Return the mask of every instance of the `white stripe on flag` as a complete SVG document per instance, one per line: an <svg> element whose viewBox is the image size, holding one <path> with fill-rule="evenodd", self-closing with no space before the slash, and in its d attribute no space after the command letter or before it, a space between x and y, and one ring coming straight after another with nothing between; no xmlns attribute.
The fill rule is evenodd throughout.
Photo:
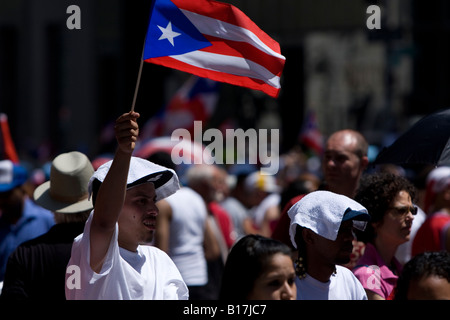
<svg viewBox="0 0 450 320"><path fill-rule="evenodd" d="M250 60L239 57L237 57L219 54L201 51L195 51L179 55L172 55L170 57L179 61L192 65L196 67L214 71L228 73L240 76L253 78L261 80L273 87L280 88L280 77L273 74L268 70L262 66Z"/></svg>
<svg viewBox="0 0 450 320"><path fill-rule="evenodd" d="M273 50L259 39L252 31L235 25L189 11L182 9L180 9L197 29L203 34L234 41L245 42L252 45L262 51L268 54L283 60L285 60L285 57Z"/></svg>

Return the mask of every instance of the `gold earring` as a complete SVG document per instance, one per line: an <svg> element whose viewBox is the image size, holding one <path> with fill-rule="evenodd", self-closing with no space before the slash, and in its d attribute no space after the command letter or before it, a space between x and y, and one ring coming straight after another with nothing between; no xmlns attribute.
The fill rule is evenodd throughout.
<svg viewBox="0 0 450 320"><path fill-rule="evenodd" d="M303 257L298 257L298 258L295 262L295 270L296 274L299 278L300 279L304 279L306 276L306 268L303 263Z"/></svg>

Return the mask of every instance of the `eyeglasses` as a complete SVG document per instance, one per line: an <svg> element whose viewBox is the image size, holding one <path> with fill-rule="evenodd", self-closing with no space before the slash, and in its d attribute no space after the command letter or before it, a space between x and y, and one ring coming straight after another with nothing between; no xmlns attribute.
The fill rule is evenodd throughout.
<svg viewBox="0 0 450 320"><path fill-rule="evenodd" d="M411 215L416 215L418 211L418 207L416 206L414 206L410 207L407 206L403 207L391 207L388 209L396 211L397 214L402 216L407 214L410 212L413 214Z"/></svg>

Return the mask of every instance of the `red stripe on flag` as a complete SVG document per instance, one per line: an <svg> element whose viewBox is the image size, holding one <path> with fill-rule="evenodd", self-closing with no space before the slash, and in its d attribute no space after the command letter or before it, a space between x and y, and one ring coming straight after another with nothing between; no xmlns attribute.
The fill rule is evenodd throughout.
<svg viewBox="0 0 450 320"><path fill-rule="evenodd" d="M277 97L280 90L280 79L286 59L281 55L279 44L263 31L249 18L240 10L232 5L210 0L171 0L174 5L178 7L197 29L201 33L211 42L212 46L182 54L147 59L144 61L192 73L199 76L263 91L273 97Z"/></svg>
<svg viewBox="0 0 450 320"><path fill-rule="evenodd" d="M230 4L215 1L205 0L171 0L178 8L186 10L235 25L249 30L254 33L257 37L274 51L280 52L280 48L279 44L258 27L255 23L238 8Z"/></svg>
<svg viewBox="0 0 450 320"><path fill-rule="evenodd" d="M268 70L274 75L281 76L282 70L285 63L285 60L274 57L259 50L253 46L249 44L244 42L230 41L215 37L205 35L205 38L212 43L212 46L207 47L200 50L199 51L209 52L214 53L244 58L252 61L259 64L264 67Z"/></svg>
<svg viewBox="0 0 450 320"><path fill-rule="evenodd" d="M181 71L188 72L196 75L202 77L209 78L213 80L218 81L229 83L235 85L240 85L249 88L262 91L273 97L277 97L279 93L280 89L271 86L267 84L262 80L252 78L248 77L239 76L227 73L211 70L206 69L194 66L172 58L167 56L168 57L164 57L152 58L144 61L160 65L177 69Z"/></svg>

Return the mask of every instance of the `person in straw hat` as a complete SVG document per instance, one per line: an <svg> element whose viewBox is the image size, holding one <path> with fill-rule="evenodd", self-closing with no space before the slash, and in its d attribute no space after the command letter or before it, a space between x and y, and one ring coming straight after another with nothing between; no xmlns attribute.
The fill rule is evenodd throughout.
<svg viewBox="0 0 450 320"><path fill-rule="evenodd" d="M180 187L178 177L174 171L141 158L132 156L140 129L137 123L138 113L132 111L118 117L115 124L115 133L118 146L114 158L98 168L90 179L89 190L92 195L94 207L86 223L83 233L74 240L71 256L66 273L66 298L72 300L85 300L104 299L113 300L146 299L160 300L165 299L188 299L188 289L175 264L165 252L151 245L155 229L158 210L156 202L176 192Z"/></svg>
<svg viewBox="0 0 450 320"><path fill-rule="evenodd" d="M35 202L39 205L53 212L56 224L45 234L22 244L15 250L8 260L4 284L2 292L2 299L52 299L61 300L65 299L64 284L66 267L70 256L73 239L82 232L86 220L93 207L91 202L88 198L88 182L94 171L90 161L86 155L76 151L59 154L52 162L50 172L50 180L37 187L33 195Z"/></svg>

